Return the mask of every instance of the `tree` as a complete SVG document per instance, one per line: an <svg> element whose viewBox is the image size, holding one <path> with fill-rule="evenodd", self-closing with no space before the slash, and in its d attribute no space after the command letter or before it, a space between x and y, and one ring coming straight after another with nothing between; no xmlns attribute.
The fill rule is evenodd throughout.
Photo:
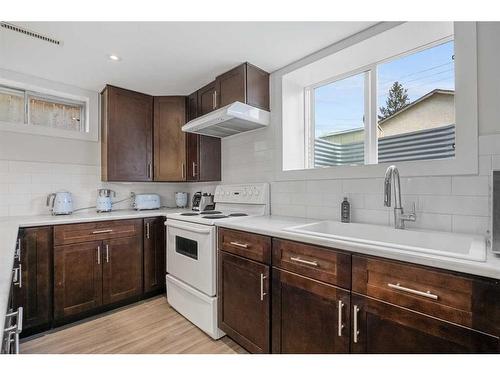
<svg viewBox="0 0 500 375"><path fill-rule="evenodd" d="M397 81L395 81L389 90L388 96L386 102L386 106L379 108L381 115L378 116L379 120L382 120L390 116L404 108L407 104L408 105L410 100L406 89Z"/></svg>

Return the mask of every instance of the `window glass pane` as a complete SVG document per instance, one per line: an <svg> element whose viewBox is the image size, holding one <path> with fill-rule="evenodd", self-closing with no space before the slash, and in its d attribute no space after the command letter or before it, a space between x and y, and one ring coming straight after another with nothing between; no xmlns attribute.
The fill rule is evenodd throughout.
<svg viewBox="0 0 500 375"><path fill-rule="evenodd" d="M454 49L453 40L446 43L414 53L378 66L378 80L377 99L379 107L378 118L378 158L379 162L452 158L455 154L455 107L454 94L455 90Z"/></svg>
<svg viewBox="0 0 500 375"><path fill-rule="evenodd" d="M0 121L3 121L13 123L24 123L24 104L25 106L24 92L0 87Z"/></svg>
<svg viewBox="0 0 500 375"><path fill-rule="evenodd" d="M364 92L365 72L319 87L314 90L314 167L321 167L337 165L364 164L364 141L365 137L364 126Z"/></svg>
<svg viewBox="0 0 500 375"><path fill-rule="evenodd" d="M29 124L37 126L42 126L75 131L82 131L83 119L81 119L82 105L61 103L41 98L30 96L29 101Z"/></svg>

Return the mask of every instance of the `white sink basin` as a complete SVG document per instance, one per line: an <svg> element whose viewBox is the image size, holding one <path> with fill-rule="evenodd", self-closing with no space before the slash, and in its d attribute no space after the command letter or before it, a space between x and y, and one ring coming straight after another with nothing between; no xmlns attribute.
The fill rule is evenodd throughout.
<svg viewBox="0 0 500 375"><path fill-rule="evenodd" d="M314 237L347 242L353 244L377 247L384 250L420 254L428 254L477 261L486 261L486 243L485 238L478 236L441 232L406 229L396 229L386 226L351 223L344 223L333 221L322 221L303 225L290 227L283 230Z"/></svg>

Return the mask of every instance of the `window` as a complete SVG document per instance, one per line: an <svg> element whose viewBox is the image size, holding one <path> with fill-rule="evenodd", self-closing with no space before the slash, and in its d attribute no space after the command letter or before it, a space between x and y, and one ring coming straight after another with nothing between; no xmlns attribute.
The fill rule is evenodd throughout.
<svg viewBox="0 0 500 375"><path fill-rule="evenodd" d="M85 115L86 103L29 91L0 86L0 121L14 124L20 124L79 132L84 133L88 132L85 122Z"/></svg>
<svg viewBox="0 0 500 375"><path fill-rule="evenodd" d="M308 168L313 168L344 165L375 164L385 162L444 159L455 157L455 95L454 44L452 40L440 40L424 47L418 47L409 52L373 64L325 83L306 87L312 98L309 111L310 121L305 123L309 137L306 143L306 151L309 158L306 164Z"/></svg>

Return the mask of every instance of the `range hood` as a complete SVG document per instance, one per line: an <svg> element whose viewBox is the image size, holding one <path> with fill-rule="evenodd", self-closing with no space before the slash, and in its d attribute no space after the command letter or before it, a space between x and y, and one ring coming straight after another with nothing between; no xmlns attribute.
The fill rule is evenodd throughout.
<svg viewBox="0 0 500 375"><path fill-rule="evenodd" d="M182 131L186 132L195 133L221 138L256 129L268 126L270 122L270 112L239 102L235 102L224 107L197 118L189 122L182 127Z"/></svg>

